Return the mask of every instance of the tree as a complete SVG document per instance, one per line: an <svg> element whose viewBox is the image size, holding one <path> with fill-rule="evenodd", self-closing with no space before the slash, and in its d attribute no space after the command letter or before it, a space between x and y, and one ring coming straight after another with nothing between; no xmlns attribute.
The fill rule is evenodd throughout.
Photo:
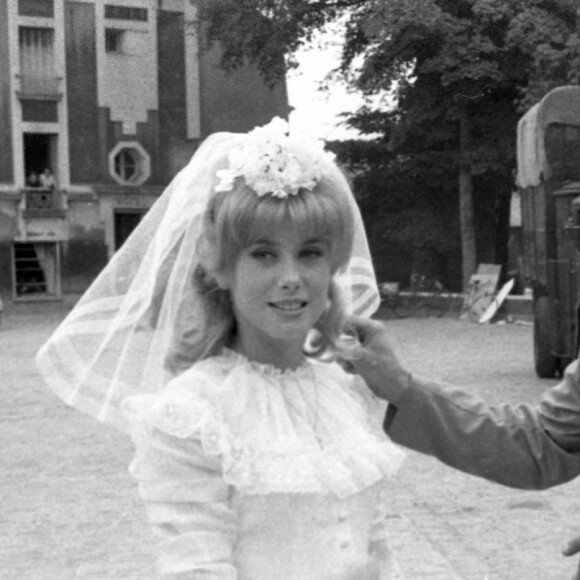
<svg viewBox="0 0 580 580"><path fill-rule="evenodd" d="M198 9L199 19L206 31L206 38L211 42L218 41L223 49L222 65L226 70L237 67L247 60L254 62L268 81L280 80L286 73L288 68L297 66L293 56L298 47L312 39L312 34L340 16L347 10L363 5L366 0L190 0ZM281 50L286 56L286 63L281 63L278 59Z"/></svg>
<svg viewBox="0 0 580 580"><path fill-rule="evenodd" d="M570 82L577 41L575 33L575 9L570 1L498 0L387 0L368 4L356 12L350 20L344 62L345 73L355 56L364 56L363 64L352 82L364 93L393 89L397 96L397 115L390 123L391 144L399 151L412 154L443 150L454 151L458 184L464 289L477 264L476 237L474 223L474 178L494 174L504 180L507 191L511 186L514 163L516 124L523 107L534 102L553 87Z"/></svg>
<svg viewBox="0 0 580 580"><path fill-rule="evenodd" d="M401 154L391 150L387 141L379 138L372 140L355 140L330 142L326 145L336 154L339 162L347 168L364 220L377 276L380 281L398 281L404 286L409 283L412 273L419 273L431 279L437 279L449 288L457 289L456 257L461 249L457 239L458 225L455 217L456 207L452 175L452 158L445 150L439 154L429 153L420 157ZM370 114L376 118L380 115Z"/></svg>
<svg viewBox="0 0 580 580"><path fill-rule="evenodd" d="M462 253L462 279L464 288L477 264L474 196L490 195L481 186L492 182L508 195L513 184L516 124L521 113L555 86L580 82L580 63L575 0L293 0L213 0L202 5L201 16L208 23L209 37L225 43L224 66L236 66L240 59L249 58L257 62L264 75L271 78L284 72L274 67L268 56L273 46L280 47L289 55L325 23L340 16L347 17L347 33L341 70L345 78L364 95L391 90L397 106L391 111L360 110L350 121L364 132L380 129L398 164L401 160L417 174L425 175L424 161L445 157L456 176ZM436 175L436 164L427 162L427 167Z"/></svg>

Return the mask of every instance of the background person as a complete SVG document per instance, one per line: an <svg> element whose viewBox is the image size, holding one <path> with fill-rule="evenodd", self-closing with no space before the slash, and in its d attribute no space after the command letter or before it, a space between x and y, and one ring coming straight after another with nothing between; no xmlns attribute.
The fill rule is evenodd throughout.
<svg viewBox="0 0 580 580"><path fill-rule="evenodd" d="M41 174L40 173L39 179L40 187L46 190L52 191L55 187L55 182L54 177L50 169L51 168L45 168Z"/></svg>
<svg viewBox="0 0 580 580"><path fill-rule="evenodd" d="M26 180L26 186L35 188L40 186L39 176L37 172L35 171L31 171L28 176Z"/></svg>

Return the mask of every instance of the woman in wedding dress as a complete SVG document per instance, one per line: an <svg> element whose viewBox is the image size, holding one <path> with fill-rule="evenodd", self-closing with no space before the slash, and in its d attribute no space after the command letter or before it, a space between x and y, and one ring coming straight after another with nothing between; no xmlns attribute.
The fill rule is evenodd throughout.
<svg viewBox="0 0 580 580"><path fill-rule="evenodd" d="M320 143L292 134L284 120L278 119L247 134L217 133L207 139L38 355L38 363L50 386L71 405L133 434L137 452L130 466L153 528L160 538L156 566L163 577L200 580L392 580L402 577L387 541L387 480L396 472L404 455L382 432L383 407L358 377L346 373L336 360L356 356L356 346L342 334L347 314L370 315L378 305L378 295L361 217L346 179Z"/></svg>

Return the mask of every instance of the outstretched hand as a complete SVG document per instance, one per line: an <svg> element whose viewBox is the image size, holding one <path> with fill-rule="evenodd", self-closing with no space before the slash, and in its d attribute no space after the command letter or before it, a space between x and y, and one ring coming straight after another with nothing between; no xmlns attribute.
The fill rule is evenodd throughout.
<svg viewBox="0 0 580 580"><path fill-rule="evenodd" d="M355 336L359 343L359 347L355 351L355 356L347 362L354 367L354 371L362 377L370 388L377 396L390 402L397 402L410 381L410 375L400 364L388 340L388 331L382 322L359 317L352 316L347 319L345 327L346 332Z"/></svg>
<svg viewBox="0 0 580 580"><path fill-rule="evenodd" d="M572 556L580 553L580 535L570 540L567 546L563 550L563 556ZM570 580L580 580L580 562L576 571Z"/></svg>

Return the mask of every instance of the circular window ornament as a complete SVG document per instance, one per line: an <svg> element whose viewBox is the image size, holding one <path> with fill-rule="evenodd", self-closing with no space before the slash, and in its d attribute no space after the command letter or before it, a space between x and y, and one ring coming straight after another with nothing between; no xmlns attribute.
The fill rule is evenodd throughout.
<svg viewBox="0 0 580 580"><path fill-rule="evenodd" d="M115 181L121 185L137 186L142 184L150 177L151 171L150 157L143 147L139 143L124 141L117 144L111 151L108 158L109 172Z"/></svg>

